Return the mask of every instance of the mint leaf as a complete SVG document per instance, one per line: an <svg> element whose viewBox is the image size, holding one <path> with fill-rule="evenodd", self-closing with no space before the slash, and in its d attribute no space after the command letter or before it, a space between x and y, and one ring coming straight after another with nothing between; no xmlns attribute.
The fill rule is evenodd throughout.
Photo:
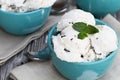
<svg viewBox="0 0 120 80"><path fill-rule="evenodd" d="M87 34L94 34L99 32L99 30L95 27L91 25L87 25L87 24L82 22L78 22L76 23L75 23L72 25L73 29L74 29L79 32L80 32L78 35L79 40L80 39L83 39L89 35Z"/></svg>
<svg viewBox="0 0 120 80"><path fill-rule="evenodd" d="M79 33L78 36L79 39L83 39L88 36L86 33Z"/></svg>
<svg viewBox="0 0 120 80"><path fill-rule="evenodd" d="M99 32L99 30L95 27L91 25L88 25L87 29L87 33L90 34L94 34Z"/></svg>
<svg viewBox="0 0 120 80"><path fill-rule="evenodd" d="M86 32L87 26L88 25L82 22L76 22L78 23L74 23L72 27L74 27L72 28L79 32L84 32L82 31Z"/></svg>

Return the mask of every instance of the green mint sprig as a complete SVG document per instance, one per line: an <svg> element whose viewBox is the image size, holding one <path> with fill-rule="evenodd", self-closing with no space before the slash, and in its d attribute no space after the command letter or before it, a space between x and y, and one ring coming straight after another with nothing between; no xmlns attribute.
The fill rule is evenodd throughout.
<svg viewBox="0 0 120 80"><path fill-rule="evenodd" d="M79 40L80 39L83 39L89 36L87 35L90 34L94 34L99 32L99 30L95 27L91 25L87 25L86 23L80 22L76 22L78 23L73 23L72 28L73 26L73 30L74 29L79 32L80 32L78 35Z"/></svg>

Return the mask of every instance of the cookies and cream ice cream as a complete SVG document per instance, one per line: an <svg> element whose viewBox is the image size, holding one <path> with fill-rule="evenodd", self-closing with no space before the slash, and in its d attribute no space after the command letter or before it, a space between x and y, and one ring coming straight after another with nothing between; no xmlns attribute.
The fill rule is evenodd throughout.
<svg viewBox="0 0 120 80"><path fill-rule="evenodd" d="M95 20L93 15L87 12L81 10L75 9L69 12L64 15L63 16L58 24L57 29L57 31L61 31L59 32L61 33L56 36L53 36L52 38L55 54L56 52L56 56L62 60L70 62L89 62L96 61L102 59L103 59L109 55L110 53L118 48L117 43L118 45L118 42L116 34L114 30L109 27L105 25L95 25ZM83 22L87 24L88 25L92 25L96 27L99 31L100 32L91 35L90 33L85 39L80 39L77 37L79 33L79 32L74 29L73 30L72 24L77 22Z"/></svg>
<svg viewBox="0 0 120 80"><path fill-rule="evenodd" d="M57 0L0 0L1 11L2 10L12 12L18 12L16 13L31 11L41 8L44 8L52 6L55 2Z"/></svg>

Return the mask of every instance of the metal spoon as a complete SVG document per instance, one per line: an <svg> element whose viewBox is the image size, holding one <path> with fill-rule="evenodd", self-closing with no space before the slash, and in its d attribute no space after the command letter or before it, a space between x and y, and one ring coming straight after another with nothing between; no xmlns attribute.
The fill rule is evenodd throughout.
<svg viewBox="0 0 120 80"><path fill-rule="evenodd" d="M69 9L70 4L70 0L57 0L53 6L52 7L51 14L54 15L59 15L64 13L68 11Z"/></svg>

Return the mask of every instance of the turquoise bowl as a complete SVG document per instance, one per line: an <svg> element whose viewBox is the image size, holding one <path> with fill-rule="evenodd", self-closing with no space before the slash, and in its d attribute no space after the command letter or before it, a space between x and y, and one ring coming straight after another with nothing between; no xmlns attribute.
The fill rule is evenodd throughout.
<svg viewBox="0 0 120 80"><path fill-rule="evenodd" d="M47 7L49 8L42 8L34 11L23 13L18 13L8 12L0 10L0 27L3 28L6 32L16 35L25 35L33 32L37 30L42 27L45 22L47 19L50 13L51 9L51 7Z"/></svg>
<svg viewBox="0 0 120 80"><path fill-rule="evenodd" d="M92 62L69 62L63 61L58 58L57 57L54 51L54 49L52 43L52 36L56 34L56 29L57 23L50 31L48 37L48 45L51 51L51 55L50 53L52 61L57 70L65 77L70 80L95 80L103 76L110 67L113 62L114 59L116 55L118 50L116 50L112 52L111 53L109 56L104 59L98 61ZM96 23L99 24L103 24L108 25L102 21L96 19ZM112 43L111 44L112 46Z"/></svg>
<svg viewBox="0 0 120 80"><path fill-rule="evenodd" d="M76 3L78 7L79 8L83 9L83 10L91 12L93 14L95 15L93 16L100 18L100 17L104 17L105 15L109 13L113 14L119 10L120 10L120 0L76 0Z"/></svg>

